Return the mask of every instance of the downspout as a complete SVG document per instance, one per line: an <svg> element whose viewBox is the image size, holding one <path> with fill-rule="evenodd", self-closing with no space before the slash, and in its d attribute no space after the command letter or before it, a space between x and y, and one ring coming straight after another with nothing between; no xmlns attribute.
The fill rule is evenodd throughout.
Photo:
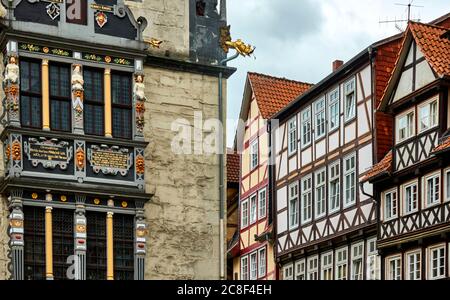
<svg viewBox="0 0 450 300"><path fill-rule="evenodd" d="M223 74L222 69L219 73L218 93L219 95L219 121L222 126L221 137L221 143L219 153L219 199L220 203L219 214L219 242L220 248L219 246L220 279L225 281L225 251L224 247L225 235L224 221L225 215L225 210L224 183L224 157L225 149L224 128L223 123L224 119L223 112L223 83L222 85L223 78ZM222 60L219 64L220 67L225 66L227 62L235 59L240 55L237 53L229 58Z"/></svg>

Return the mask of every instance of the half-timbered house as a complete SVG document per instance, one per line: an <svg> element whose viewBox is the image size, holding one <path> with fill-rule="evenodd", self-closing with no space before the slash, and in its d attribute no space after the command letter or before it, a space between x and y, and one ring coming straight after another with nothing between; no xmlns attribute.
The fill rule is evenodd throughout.
<svg viewBox="0 0 450 300"><path fill-rule="evenodd" d="M450 147L449 129L450 45L450 28L447 16L433 25L410 22L404 34L400 52L386 88L381 98L377 111L391 118L392 130L390 130L391 149L385 152L385 157L373 167L362 181L374 183L374 194L378 207L378 248L382 258L381 271L382 278L390 280L413 280L449 278L450 270L450 162L448 158Z"/></svg>
<svg viewBox="0 0 450 300"><path fill-rule="evenodd" d="M237 149L241 151L240 192L239 206L240 214L239 238L231 248L239 248L238 254L234 261L234 273L239 274L234 278L243 280L270 279L277 279L273 248L273 231L271 211L271 192L269 188L270 167L269 162L269 149L270 141L268 131L267 120L271 120L271 116L309 88L310 84L254 73L249 73L247 77L240 117L245 122L245 129L237 135Z"/></svg>

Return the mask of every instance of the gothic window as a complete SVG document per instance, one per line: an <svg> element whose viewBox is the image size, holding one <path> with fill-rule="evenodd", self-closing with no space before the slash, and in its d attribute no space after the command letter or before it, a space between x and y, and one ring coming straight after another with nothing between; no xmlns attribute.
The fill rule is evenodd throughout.
<svg viewBox="0 0 450 300"><path fill-rule="evenodd" d="M52 63L50 66L50 103L51 125L52 130L69 132L71 129L71 95L70 72L70 65L56 64Z"/></svg>
<svg viewBox="0 0 450 300"><path fill-rule="evenodd" d="M106 213L93 212L90 211L86 214L87 218L87 244L86 267L86 280L106 280L106 265L107 261L106 252Z"/></svg>
<svg viewBox="0 0 450 300"><path fill-rule="evenodd" d="M25 206L23 210L24 214L24 241L25 245L24 250L24 270L25 274L24 278L27 280L46 280L45 269L45 209L43 208Z"/></svg>
<svg viewBox="0 0 450 300"><path fill-rule="evenodd" d="M114 280L134 280L134 216L128 215L123 215L115 214L113 218L114 228L113 242L114 256Z"/></svg>
<svg viewBox="0 0 450 300"><path fill-rule="evenodd" d="M37 60L28 60L22 59L20 62L20 103L21 123L23 127L40 128L42 127L42 104L41 69L41 62Z"/></svg>
<svg viewBox="0 0 450 300"><path fill-rule="evenodd" d="M73 229L74 225L74 213L72 210L62 209L53 209L52 212L53 244L53 255L54 277L55 280L61 280L74 279L68 277L67 270L72 264L71 260L68 260L69 256L74 255L74 233Z"/></svg>
<svg viewBox="0 0 450 300"><path fill-rule="evenodd" d="M88 68L84 68L83 75L84 73L84 129L86 134L93 135L104 136L104 84L103 80L104 74L103 70Z"/></svg>
<svg viewBox="0 0 450 300"><path fill-rule="evenodd" d="M132 76L128 73L112 72L112 102L113 124L113 136L119 138L131 139L132 135L132 85L131 80Z"/></svg>

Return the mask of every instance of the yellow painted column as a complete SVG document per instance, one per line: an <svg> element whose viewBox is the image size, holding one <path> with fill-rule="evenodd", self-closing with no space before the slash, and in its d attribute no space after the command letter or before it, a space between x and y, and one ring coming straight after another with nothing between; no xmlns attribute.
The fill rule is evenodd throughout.
<svg viewBox="0 0 450 300"><path fill-rule="evenodd" d="M104 74L104 89L105 103L105 107L104 111L105 115L104 121L105 125L105 136L108 137L112 137L112 108L111 87L111 69L105 69Z"/></svg>
<svg viewBox="0 0 450 300"><path fill-rule="evenodd" d="M50 104L49 83L49 62L47 59L43 59L45 60L42 60L42 116L43 130L50 130Z"/></svg>
<svg viewBox="0 0 450 300"><path fill-rule="evenodd" d="M46 278L50 280L54 279L53 278L53 252L52 231L52 207L46 207L45 216L45 242L46 264Z"/></svg>
<svg viewBox="0 0 450 300"><path fill-rule="evenodd" d="M107 280L114 280L114 262L113 241L113 212L108 212L107 215L106 224L107 228Z"/></svg>

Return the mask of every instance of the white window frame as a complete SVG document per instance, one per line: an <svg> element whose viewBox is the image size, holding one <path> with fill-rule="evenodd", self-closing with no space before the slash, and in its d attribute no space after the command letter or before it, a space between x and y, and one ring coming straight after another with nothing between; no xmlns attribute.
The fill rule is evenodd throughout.
<svg viewBox="0 0 450 300"><path fill-rule="evenodd" d="M398 205L399 201L398 200L398 193L397 188L393 188L393 189L386 191L382 193L382 202L383 221L389 221L398 218L398 210L399 212ZM389 215L388 212L387 199L387 195L391 195L391 200L396 205L391 205Z"/></svg>
<svg viewBox="0 0 450 300"><path fill-rule="evenodd" d="M337 161L336 163L330 164L328 172L329 176L329 201L328 209L329 213L330 214L334 213L340 210L340 206L341 192L340 190L341 186L341 182L340 173L341 175L340 161ZM332 192L332 182L334 182L337 181L337 186L336 195L332 195L331 190ZM334 207L333 199L337 201L337 205ZM333 168L335 168L334 172Z"/></svg>
<svg viewBox="0 0 450 300"><path fill-rule="evenodd" d="M327 177L326 168L322 168L324 169L321 169L315 173L315 178L316 180L314 184L315 186L315 202L314 200L315 208L315 218L318 219L324 217L326 214L326 193L327 195L326 187L326 183ZM323 206L322 207L322 211L319 210L319 205ZM319 198L319 194L321 194L321 199ZM322 177L324 178L319 178Z"/></svg>
<svg viewBox="0 0 450 300"><path fill-rule="evenodd" d="M329 132L331 132L340 127L340 97L339 86L332 91L328 94L329 115ZM333 117L336 117L335 124L333 124ZM334 110L334 115L333 112L333 108Z"/></svg>
<svg viewBox="0 0 450 300"><path fill-rule="evenodd" d="M240 279L243 280L248 280L249 278L249 258L248 256L244 256L242 257L241 258L241 274Z"/></svg>
<svg viewBox="0 0 450 300"><path fill-rule="evenodd" d="M267 272L266 267L267 269L267 253L266 248L263 248L258 250L258 278L263 278L266 276Z"/></svg>
<svg viewBox="0 0 450 300"><path fill-rule="evenodd" d="M241 225L242 229L243 229L249 226L249 200L247 199L243 201L242 200L241 207ZM246 204L247 209L245 210L244 211L244 207ZM245 223L244 221L245 219Z"/></svg>
<svg viewBox="0 0 450 300"><path fill-rule="evenodd" d="M410 139L416 135L416 123L415 108L406 111L398 115L395 120L396 136L396 144L401 143ZM404 138L400 138L400 123L405 117L406 119L406 127L401 127L405 129L405 136ZM408 124L409 119L408 116L412 114L412 123Z"/></svg>
<svg viewBox="0 0 450 300"><path fill-rule="evenodd" d="M421 280L422 278L422 250L420 249L415 249L417 250L410 251L406 253L405 254L405 259L406 275L405 273L406 280ZM414 266L414 270L410 269L412 264ZM415 258L413 262L411 262L411 258ZM411 276L411 272L414 272L412 278ZM418 269L416 269L417 267L417 263L419 264ZM418 261L416 260L417 256L418 254ZM417 271L418 273L418 278L417 275Z"/></svg>
<svg viewBox="0 0 450 300"><path fill-rule="evenodd" d="M446 251L447 253L446 244L437 244L439 245L434 245L428 248L427 249L427 280L436 280L446 278L447 266L447 258ZM444 268L443 273L442 275L435 276L434 277L432 273L433 269L433 256L432 256L434 251L442 250L443 249L444 250L443 259L443 265L438 267L440 268L442 267Z"/></svg>
<svg viewBox="0 0 450 300"><path fill-rule="evenodd" d="M301 259L295 262L294 270L295 272L294 276L295 280L306 280L306 259Z"/></svg>
<svg viewBox="0 0 450 300"><path fill-rule="evenodd" d="M293 262L282 267L282 270L283 280L292 280L294 279L293 274Z"/></svg>
<svg viewBox="0 0 450 300"><path fill-rule="evenodd" d="M344 102L344 106L345 112L344 114L345 122L348 122L352 120L356 117L356 81L354 77L346 82L345 81L344 88L344 95L345 93ZM349 111L349 98L351 94L352 96L352 100L350 104L351 105L353 106L353 109ZM352 86L352 88L348 87Z"/></svg>
<svg viewBox="0 0 450 300"><path fill-rule="evenodd" d="M266 217L267 215L267 188L264 188L259 191L258 192L258 220L260 220ZM264 194L264 198L263 196Z"/></svg>
<svg viewBox="0 0 450 300"><path fill-rule="evenodd" d="M364 242L362 241L358 243L356 243L351 245L351 280L363 280L364 272ZM360 269L358 273L357 275L355 271L356 262L358 262L359 260L359 265ZM362 251L359 253L355 253L355 249L360 250Z"/></svg>
<svg viewBox="0 0 450 300"><path fill-rule="evenodd" d="M298 182L294 182L288 186L288 201L289 211L288 220L289 230L292 230L298 228L299 224L299 192L299 186Z"/></svg>
<svg viewBox="0 0 450 300"><path fill-rule="evenodd" d="M251 142L250 149L250 170L252 171L256 169L259 165L259 144L258 139L255 139L255 140ZM256 162L255 159L254 159L256 156Z"/></svg>
<svg viewBox="0 0 450 300"><path fill-rule="evenodd" d="M419 199L418 189L419 185L417 180L415 180L405 184L401 186L402 196L403 214L406 215L412 214L417 212L418 211ZM414 193L411 194L413 197L412 203L409 203L408 203L408 199L407 194L408 196L407 190L409 189L413 189L413 191L415 186L415 201L414 198ZM414 202L415 202L415 208L411 209L408 209L410 205L408 204L411 204L411 208L412 207L414 206Z"/></svg>
<svg viewBox="0 0 450 300"><path fill-rule="evenodd" d="M325 97L323 97L314 102L314 126L315 138L316 142L319 139L323 138L326 134L326 127L327 129L326 122L326 106ZM319 123L319 119L323 117L323 123ZM319 110L318 107L321 103L323 105L322 106ZM323 129L321 133L319 129Z"/></svg>
<svg viewBox="0 0 450 300"><path fill-rule="evenodd" d="M333 261L333 251L330 251L325 253L321 254L321 275L320 279L323 280L333 280L334 276Z"/></svg>
<svg viewBox="0 0 450 300"><path fill-rule="evenodd" d="M450 201L450 168L448 168L444 170L444 185L443 183L444 189L444 201L446 202Z"/></svg>
<svg viewBox="0 0 450 300"><path fill-rule="evenodd" d="M258 219L257 217L258 211L258 202L257 195L256 193L249 197L249 221L250 225L252 225L256 223ZM253 205L254 203L254 207Z"/></svg>
<svg viewBox="0 0 450 300"><path fill-rule="evenodd" d="M335 250L336 251L335 256L335 280L347 280L348 278L348 249L346 246ZM343 277L339 276L339 271L341 268L341 266L345 273L345 277ZM339 255L341 252L343 257L345 253L345 257L341 260L339 260Z"/></svg>
<svg viewBox="0 0 450 300"><path fill-rule="evenodd" d="M439 98L440 97L436 96L419 105L418 110L419 117L418 119L419 129L419 133L421 133L431 129L437 127L439 123ZM427 122L426 127L421 126L423 125L422 121L425 117L422 115L424 107L428 109L428 114L426 124ZM435 106L434 117L432 114L432 104L435 103L436 107Z"/></svg>
<svg viewBox="0 0 450 300"><path fill-rule="evenodd" d="M423 178L423 207L425 208L429 208L440 204L441 202L440 196L441 182L441 175L440 171L438 171L433 173L425 175ZM428 181L431 180L436 180L437 178L437 185L435 181L434 184L434 189L438 188L437 193L435 189L431 195L432 197L433 198L429 199L429 194ZM429 202L429 200L434 200L433 202ZM437 194L437 198L436 200L436 196Z"/></svg>
<svg viewBox="0 0 450 300"><path fill-rule="evenodd" d="M301 112L301 142L302 148L304 148L310 146L312 141L312 112L311 107L308 107ZM307 130L305 130L305 124L306 126Z"/></svg>
<svg viewBox="0 0 450 300"><path fill-rule="evenodd" d="M402 268L402 255L400 254L395 254L397 255L393 255L386 258L386 263L385 267L386 271L385 278L388 280L402 280L402 276L401 272ZM392 262L394 261L398 262L398 267L396 264L395 268L395 272L393 273L391 271L391 262ZM390 276L393 274L394 276Z"/></svg>
<svg viewBox="0 0 450 300"><path fill-rule="evenodd" d="M288 127L287 125L288 131L288 155L290 156L297 152L297 147L298 143L297 138L297 116L295 116L288 121Z"/></svg>
<svg viewBox="0 0 450 300"><path fill-rule="evenodd" d="M379 255L378 256L377 243L377 238L375 237L367 240L366 251L367 256L366 261L366 279L369 280L379 280L381 279L380 272L380 265L381 259Z"/></svg>
<svg viewBox="0 0 450 300"><path fill-rule="evenodd" d="M258 251L254 251L256 252L252 252L249 256L249 266L250 264L249 273L249 280L257 280L258 278ZM254 265L253 262L253 256L254 258Z"/></svg>
<svg viewBox="0 0 450 300"><path fill-rule="evenodd" d="M313 255L315 256L308 257L307 260L307 280L319 280L319 256L317 255ZM311 262L312 264L313 267L311 267Z"/></svg>
<svg viewBox="0 0 450 300"><path fill-rule="evenodd" d="M356 154L354 153L344 158L343 163L344 170L343 174L344 188L344 208L347 208L352 206L356 204L357 192L357 172L356 168L357 168ZM349 176L353 176L353 188L349 188L347 183L347 177ZM353 168L347 169L347 161L352 160L352 158L354 163ZM351 197L353 197L350 202L347 196L347 192L348 188L352 192Z"/></svg>
<svg viewBox="0 0 450 300"><path fill-rule="evenodd" d="M301 184L301 224L303 225L308 223L312 221L312 212L313 204L312 197L313 191L312 176L311 174L302 179ZM309 181L309 186L305 188L305 183ZM308 212L308 216L304 215L306 210L310 210Z"/></svg>

